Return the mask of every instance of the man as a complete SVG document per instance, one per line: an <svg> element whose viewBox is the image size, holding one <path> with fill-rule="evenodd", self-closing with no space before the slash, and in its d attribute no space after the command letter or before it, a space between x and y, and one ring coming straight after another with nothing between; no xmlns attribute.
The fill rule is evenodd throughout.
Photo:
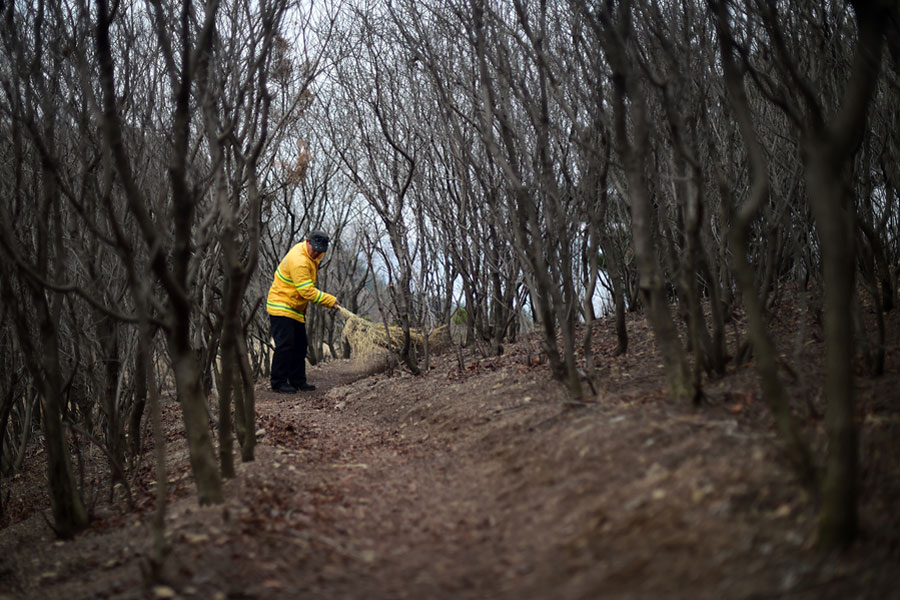
<svg viewBox="0 0 900 600"><path fill-rule="evenodd" d="M308 383L306 377L307 336L305 327L307 306L310 302L334 309L338 308L337 297L316 289L316 281L319 264L329 245L329 238L323 231L311 231L306 240L293 246L278 266L267 299L267 311L270 316L271 334L276 344L271 367L271 389L277 393L293 394L297 391L313 391L316 387Z"/></svg>

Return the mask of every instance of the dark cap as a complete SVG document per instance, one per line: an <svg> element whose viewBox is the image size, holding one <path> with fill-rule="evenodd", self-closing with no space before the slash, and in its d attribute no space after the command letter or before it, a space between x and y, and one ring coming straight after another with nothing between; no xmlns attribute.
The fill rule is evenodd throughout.
<svg viewBox="0 0 900 600"><path fill-rule="evenodd" d="M329 242L329 238L327 234L319 230L315 230L309 233L308 238L309 241L313 250L317 252L325 252L328 250Z"/></svg>

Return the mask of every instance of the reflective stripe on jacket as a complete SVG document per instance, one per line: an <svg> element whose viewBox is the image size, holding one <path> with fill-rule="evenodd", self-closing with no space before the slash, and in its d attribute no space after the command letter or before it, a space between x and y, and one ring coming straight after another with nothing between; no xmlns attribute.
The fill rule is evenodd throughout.
<svg viewBox="0 0 900 600"><path fill-rule="evenodd" d="M267 311L269 315L289 317L303 323L306 321L306 311L309 301L330 308L336 304L337 298L316 288L317 271L322 255L315 260L309 255L306 240L293 246L281 262L277 268L267 298Z"/></svg>

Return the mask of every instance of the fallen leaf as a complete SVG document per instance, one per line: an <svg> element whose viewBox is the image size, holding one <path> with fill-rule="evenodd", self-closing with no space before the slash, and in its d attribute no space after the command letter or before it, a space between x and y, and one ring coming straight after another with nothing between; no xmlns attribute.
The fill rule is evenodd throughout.
<svg viewBox="0 0 900 600"><path fill-rule="evenodd" d="M376 558L376 552L373 550L364 550L360 555L363 562L370 563L374 562Z"/></svg>
<svg viewBox="0 0 900 600"><path fill-rule="evenodd" d="M174 598L176 594L175 590L170 587L166 586L156 586L153 588L154 598L161 599Z"/></svg>
<svg viewBox="0 0 900 600"><path fill-rule="evenodd" d="M789 504L783 504L776 509L773 514L777 518L781 518L789 516L791 514L792 508Z"/></svg>

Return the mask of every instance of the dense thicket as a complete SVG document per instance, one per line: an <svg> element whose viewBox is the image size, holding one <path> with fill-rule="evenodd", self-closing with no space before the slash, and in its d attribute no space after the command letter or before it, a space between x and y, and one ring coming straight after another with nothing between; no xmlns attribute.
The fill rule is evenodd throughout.
<svg viewBox="0 0 900 600"><path fill-rule="evenodd" d="M883 370L886 343L882 315L896 306L900 252L900 118L900 9L891 1L783 4L754 0L567 2L417 0L310 6L279 0L248 3L232 0L6 2L0 2L0 127L7 142L0 149L0 291L2 295L0 350L0 457L4 474L19 468L29 434L40 423L56 529L70 536L88 523L83 490L73 472L67 439L102 446L115 482L128 489L128 471L146 433L141 419L160 391L173 385L182 408L199 500L219 502L222 478L233 474L232 430L244 461L254 457L254 378L267 375L269 342L263 299L280 256L312 228L327 229L336 239L318 282L348 308L399 325L405 333L397 358L414 374L422 367L409 331L462 321L466 330L460 341L490 355L535 325L553 373L578 400L596 390L589 324L601 312L615 313L620 352L628 352L625 311L645 311L662 355L673 402L699 402L706 378L724 376L727 362L751 355L797 473L822 496L821 541L844 544L855 536L856 429L853 420L853 360L859 355L873 377ZM825 327L828 458L820 465L791 415L767 325L788 285L800 288ZM310 315L310 360L347 355L334 314ZM725 329L736 318L746 319L745 338L728 344ZM207 416L210 405L218 407L218 443L214 443Z"/></svg>

